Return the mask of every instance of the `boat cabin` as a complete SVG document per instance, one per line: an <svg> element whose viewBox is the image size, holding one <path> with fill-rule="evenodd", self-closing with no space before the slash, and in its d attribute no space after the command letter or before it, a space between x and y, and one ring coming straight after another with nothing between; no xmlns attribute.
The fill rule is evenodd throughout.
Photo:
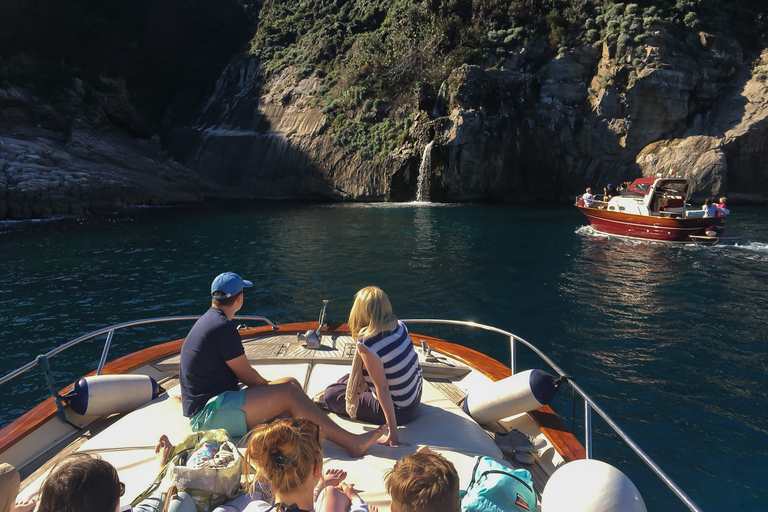
<svg viewBox="0 0 768 512"><path fill-rule="evenodd" d="M658 216L680 217L687 216L685 207L691 191L691 181L687 178L638 178L630 185L622 195L612 197L605 208L611 211L648 216Z"/></svg>

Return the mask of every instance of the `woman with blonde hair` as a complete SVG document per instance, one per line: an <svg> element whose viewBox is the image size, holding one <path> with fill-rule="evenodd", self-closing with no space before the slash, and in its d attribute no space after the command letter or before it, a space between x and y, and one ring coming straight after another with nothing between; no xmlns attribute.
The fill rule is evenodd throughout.
<svg viewBox="0 0 768 512"><path fill-rule="evenodd" d="M262 500L254 500L246 506L243 512L347 512L366 512L370 510L353 488L342 481L347 474L342 471L329 471L323 479L323 454L319 426L310 420L301 418L286 418L258 426L252 432L244 458L244 473L251 493L257 491L261 485L269 489L274 498L274 505ZM340 484L341 490L335 487Z"/></svg>
<svg viewBox="0 0 768 512"><path fill-rule="evenodd" d="M386 424L390 431L381 444L397 447L400 443L396 426L410 422L417 418L422 390L422 370L406 326L395 317L388 296L378 287L370 286L357 291L348 322L352 336L358 341L352 374L343 377L325 390L324 399L330 411L347 416L352 411L356 419L375 424ZM355 369L361 367L364 391L360 394L349 388L356 387L357 377Z"/></svg>

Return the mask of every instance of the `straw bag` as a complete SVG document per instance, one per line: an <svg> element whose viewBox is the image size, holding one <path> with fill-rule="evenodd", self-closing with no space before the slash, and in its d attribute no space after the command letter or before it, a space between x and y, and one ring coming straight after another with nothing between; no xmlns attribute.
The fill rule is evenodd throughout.
<svg viewBox="0 0 768 512"><path fill-rule="evenodd" d="M165 503L159 490L175 486L181 491L187 493L192 499L198 512L209 512L218 506L244 493L240 482L242 470L242 457L225 429L192 432L171 450L168 461L150 487L132 502L133 506L142 505L152 510L151 504ZM214 445L217 449L216 456L207 460L199 454ZM190 460L198 463L193 467L186 466Z"/></svg>

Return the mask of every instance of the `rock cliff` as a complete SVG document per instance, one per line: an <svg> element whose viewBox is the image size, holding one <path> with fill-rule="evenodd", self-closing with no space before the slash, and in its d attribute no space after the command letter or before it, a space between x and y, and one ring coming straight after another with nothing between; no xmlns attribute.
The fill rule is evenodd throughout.
<svg viewBox="0 0 768 512"><path fill-rule="evenodd" d="M383 159L366 159L334 142L334 129L318 97L324 81L315 73L299 80L291 67L265 80L258 59L243 57L229 66L196 124L171 130L167 149L178 160L237 195L256 197L326 197L339 200L414 200L425 146L432 141L428 176L431 201L564 201L588 186L598 187L668 171L693 178L698 199L727 193L737 202L768 202L766 108L768 53L755 63L746 61L736 40L699 31L682 42L659 30L647 37L642 47L643 61L631 64L618 50L616 37L563 52L535 66L524 66L515 58L503 60L488 68L466 65L454 70L446 81L442 109L434 109L443 97L414 95L411 104L387 111L390 117L410 111L408 136ZM371 114L356 114L364 124Z"/></svg>
<svg viewBox="0 0 768 512"><path fill-rule="evenodd" d="M586 10L531 11L525 2L491 3L465 0L424 2L305 0L290 2L175 0L165 2L116 0L84 17L61 6L48 13L37 27L27 4L17 4L21 30L0 34L0 220L85 213L137 204L168 204L217 197L359 201L414 201L420 182L430 201L569 201L584 189L672 171L694 179L697 199L728 194L731 204L768 202L767 133L768 51L743 47L734 34L703 29L695 13L607 2L567 2ZM709 20L744 20L741 1L710 14ZM760 19L747 27L765 40ZM122 29L106 36L102 29L117 24ZM6 52L9 41L19 47Z"/></svg>

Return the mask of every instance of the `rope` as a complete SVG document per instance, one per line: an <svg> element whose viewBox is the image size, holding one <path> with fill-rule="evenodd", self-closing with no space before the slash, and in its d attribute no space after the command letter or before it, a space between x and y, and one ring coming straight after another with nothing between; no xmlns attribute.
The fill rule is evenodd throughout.
<svg viewBox="0 0 768 512"><path fill-rule="evenodd" d="M52 397L53 397L57 410L60 421L71 426L76 430L80 430L80 427L70 422L66 416L61 395L58 392L51 373L48 358L43 354L37 356L37 361L39 365L44 373L45 379Z"/></svg>
<svg viewBox="0 0 768 512"><path fill-rule="evenodd" d="M572 393L572 422L571 433L575 435L576 408L576 394L575 390L571 385ZM565 374L560 377L554 381L554 383L556 390L559 389L560 385L567 382L568 383L575 380L573 377L567 374Z"/></svg>

